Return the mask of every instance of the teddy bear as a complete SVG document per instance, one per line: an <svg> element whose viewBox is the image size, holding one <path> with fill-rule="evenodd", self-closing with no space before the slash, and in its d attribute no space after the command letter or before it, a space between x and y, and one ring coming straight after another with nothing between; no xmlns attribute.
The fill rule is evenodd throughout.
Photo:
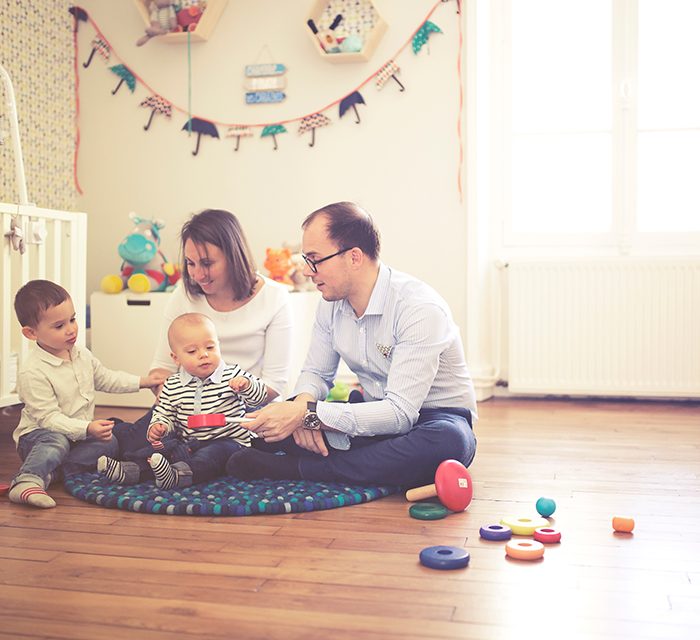
<svg viewBox="0 0 700 640"><path fill-rule="evenodd" d="M137 46L142 46L153 37L166 34L176 30L178 25L175 5L169 0L152 0L149 6L150 20L150 26L146 28L145 34L136 42Z"/></svg>
<svg viewBox="0 0 700 640"><path fill-rule="evenodd" d="M289 274L292 267L291 256L291 251L285 247L280 249L267 248L264 266L269 272L269 277L273 280L289 285L294 285Z"/></svg>

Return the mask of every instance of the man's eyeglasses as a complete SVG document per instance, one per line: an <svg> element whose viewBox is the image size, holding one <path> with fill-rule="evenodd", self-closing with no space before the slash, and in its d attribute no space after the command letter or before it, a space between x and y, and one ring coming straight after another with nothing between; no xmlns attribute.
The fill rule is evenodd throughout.
<svg viewBox="0 0 700 640"><path fill-rule="evenodd" d="M317 273L317 266L322 263L334 257L342 254L350 250L351 250L352 246L348 248L342 249L332 254L317 260L312 259L301 253L302 257L313 273Z"/></svg>

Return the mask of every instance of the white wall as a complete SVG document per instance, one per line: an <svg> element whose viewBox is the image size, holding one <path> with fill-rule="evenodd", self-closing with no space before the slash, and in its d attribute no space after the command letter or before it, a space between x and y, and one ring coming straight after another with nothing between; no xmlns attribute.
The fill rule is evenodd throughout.
<svg viewBox="0 0 700 640"><path fill-rule="evenodd" d="M97 55L87 70L80 69L80 145L79 176L84 193L76 206L89 214L88 292L98 289L101 276L118 270L117 244L129 228L127 213L132 210L166 220L164 248L169 258L175 260L178 228L190 213L210 206L233 210L242 220L261 270L265 248L300 240L300 224L307 213L329 202L348 199L358 201L372 213L382 230L384 261L430 282L448 301L464 335L466 328L466 213L457 191L459 88L457 71L459 26L455 2L441 3L430 19L442 29L417 56L409 46L396 58L406 91L402 94L393 80L379 92L372 81L361 89L367 105L359 107L362 123L355 124L352 112L339 121L336 106L326 112L334 124L317 131L315 148L308 148L308 135L297 135L298 122L287 125L289 133L278 136L279 149L274 152L271 139L245 138L236 154L233 140L203 138L198 157L191 156L195 141L180 131L187 117L175 112L171 122L157 115L149 132L142 131L150 112L138 105L149 93L140 85L132 95L124 84L115 96L110 95L118 80ZM209 42L192 44L192 114L230 123L269 123L308 114L349 93L396 53L434 6L434 0L376 0L375 4L390 26L370 62L341 65L322 60L311 45L305 24L312 1L231 0ZM183 107L187 106L187 47L152 40L140 49L134 46L144 27L132 3L85 0L81 2L123 61L164 97ZM279 105L244 105L243 69L248 63L282 61L288 68L287 100ZM79 30L80 61L86 60L95 31L84 23Z"/></svg>

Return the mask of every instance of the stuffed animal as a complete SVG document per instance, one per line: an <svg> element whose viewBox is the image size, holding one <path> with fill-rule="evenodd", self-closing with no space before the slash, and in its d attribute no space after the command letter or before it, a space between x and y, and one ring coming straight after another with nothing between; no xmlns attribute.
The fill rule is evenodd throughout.
<svg viewBox="0 0 700 640"><path fill-rule="evenodd" d="M289 275L292 266L291 259L291 252L287 247L279 249L266 248L266 258L264 262L264 266L269 272L270 278L274 280L285 284L292 285L292 281Z"/></svg>
<svg viewBox="0 0 700 640"><path fill-rule="evenodd" d="M309 277L305 276L303 272L306 267L306 264L300 252L298 251L292 253L290 258L291 264L291 269L289 276L294 286L294 291L300 292L314 290L315 286Z"/></svg>
<svg viewBox="0 0 700 640"><path fill-rule="evenodd" d="M168 0L152 0L149 6L150 20L150 26L146 28L144 35L136 42L137 46L142 46L153 37L166 34L176 30L178 25L175 4Z"/></svg>
<svg viewBox="0 0 700 640"><path fill-rule="evenodd" d="M135 225L132 231L119 245L118 252L123 261L120 275L111 274L103 277L100 285L103 292L108 293L118 293L125 287L134 292L139 293L154 291L164 291L176 283L180 276L179 268L168 261L159 249L160 241L160 235L159 230L164 227L164 223L159 220L141 218L132 212L128 215Z"/></svg>
<svg viewBox="0 0 700 640"><path fill-rule="evenodd" d="M177 14L177 26L178 31L194 31L203 13L202 7L198 4L191 4L188 6L183 6L178 9Z"/></svg>

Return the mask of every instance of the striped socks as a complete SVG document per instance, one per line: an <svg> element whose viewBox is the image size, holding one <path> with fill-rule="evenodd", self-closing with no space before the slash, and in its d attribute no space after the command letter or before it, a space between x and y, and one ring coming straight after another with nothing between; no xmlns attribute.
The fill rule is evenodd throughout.
<svg viewBox="0 0 700 640"><path fill-rule="evenodd" d="M118 483L123 483L125 479L125 475L122 463L119 461L104 455L97 459L97 471L107 477L110 481Z"/></svg>
<svg viewBox="0 0 700 640"><path fill-rule="evenodd" d="M20 482L10 489L8 497L13 502L19 504L26 504L41 508L52 508L56 506L56 502L37 484L33 482Z"/></svg>
<svg viewBox="0 0 700 640"><path fill-rule="evenodd" d="M170 489L178 485L178 471L159 453L154 453L148 460L155 477L156 487L164 489Z"/></svg>

